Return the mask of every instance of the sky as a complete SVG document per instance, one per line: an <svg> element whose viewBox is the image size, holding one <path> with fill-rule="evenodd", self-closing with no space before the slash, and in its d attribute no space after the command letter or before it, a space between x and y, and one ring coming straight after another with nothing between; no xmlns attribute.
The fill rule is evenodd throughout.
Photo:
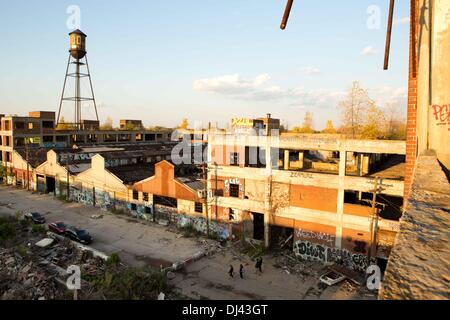
<svg viewBox="0 0 450 320"><path fill-rule="evenodd" d="M339 125L339 111L337 106L356 79L382 107L393 102L406 111L409 28L409 0L396 1L389 70L382 70L389 0L295 0L287 28L283 32L279 27L287 0L178 0L166 1L70 0L12 1L0 0L0 38L2 42L0 65L0 113L24 115L33 110L58 111L68 56L69 40L68 32L73 31L75 11L67 11L74 5L79 8L80 29L87 34L87 47L89 63L100 120L111 117L117 126L119 119L142 119L146 126L175 126L187 117L190 124L216 122L223 127L234 117L259 117L269 113L290 127L301 125L306 111L312 111L315 129L322 129L328 119ZM73 119L73 106L65 102L62 114L67 121ZM95 114L91 103L83 106L83 117L93 119ZM83 90L88 89L87 83L82 83Z"/></svg>

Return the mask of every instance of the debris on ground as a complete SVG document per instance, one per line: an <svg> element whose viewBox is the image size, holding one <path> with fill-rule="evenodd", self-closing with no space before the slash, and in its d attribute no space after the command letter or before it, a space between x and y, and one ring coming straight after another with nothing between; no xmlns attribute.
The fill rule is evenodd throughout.
<svg viewBox="0 0 450 320"><path fill-rule="evenodd" d="M167 278L165 274L150 268L137 269L131 268L120 262L118 255L114 254L104 260L97 250L88 250L88 247L79 245L66 238L58 236L49 236L43 239L41 234L34 233L31 226L14 218L6 219L2 218L2 225L7 226L11 232L9 237L0 237L0 300L66 300L74 298L74 292L68 289L66 282L71 274L67 272L69 266L79 266L81 273L81 289L77 291L77 299L81 300L100 299L157 299L159 293L164 291L167 299L172 290L167 285Z"/></svg>

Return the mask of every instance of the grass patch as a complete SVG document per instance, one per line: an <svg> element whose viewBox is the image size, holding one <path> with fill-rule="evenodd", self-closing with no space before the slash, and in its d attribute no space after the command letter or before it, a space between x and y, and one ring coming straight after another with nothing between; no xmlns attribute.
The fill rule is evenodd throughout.
<svg viewBox="0 0 450 320"><path fill-rule="evenodd" d="M21 256L23 257L27 255L27 248L22 244L19 245L14 248L15 252L16 252Z"/></svg>
<svg viewBox="0 0 450 320"><path fill-rule="evenodd" d="M33 233L42 234L46 234L47 230L43 225L38 225L34 224L32 227L32 231Z"/></svg>
<svg viewBox="0 0 450 320"><path fill-rule="evenodd" d="M170 287L168 286L166 277L162 273L147 269L134 268L115 273L108 271L101 275L82 275L82 278L87 281L96 289L102 291L105 296L108 300L152 300L156 299L159 293L162 292L167 293L171 291Z"/></svg>
<svg viewBox="0 0 450 320"><path fill-rule="evenodd" d="M14 222L14 218L6 218L0 217L0 244L3 244L7 241L14 238L16 235L16 230Z"/></svg>
<svg viewBox="0 0 450 320"><path fill-rule="evenodd" d="M262 244L259 245L251 244L247 242L246 241L243 249L242 252L247 255L251 258L255 258L257 257L264 256L267 252L267 248Z"/></svg>
<svg viewBox="0 0 450 320"><path fill-rule="evenodd" d="M118 254L116 253L114 253L110 255L106 261L106 266L109 267L117 267L121 261L121 260Z"/></svg>

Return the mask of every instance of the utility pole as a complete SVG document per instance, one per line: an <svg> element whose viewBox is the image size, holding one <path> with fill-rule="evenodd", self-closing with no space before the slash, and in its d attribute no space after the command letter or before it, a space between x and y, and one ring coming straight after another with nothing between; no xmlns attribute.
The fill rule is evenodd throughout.
<svg viewBox="0 0 450 320"><path fill-rule="evenodd" d="M210 238L210 234L209 215L208 203L208 199L207 180L208 182L207 164L205 161L202 165L202 169L204 180L205 187L203 197L205 205L206 216L207 232L207 238Z"/></svg>
<svg viewBox="0 0 450 320"><path fill-rule="evenodd" d="M28 144L29 138L25 138L25 145L26 155L27 173L27 189L29 192L30 188L30 184L29 167L29 153Z"/></svg>
<svg viewBox="0 0 450 320"><path fill-rule="evenodd" d="M70 198L70 185L69 181L70 177L69 170L69 159L70 155L68 154L67 153L66 162L66 170L67 174L66 178L67 192L67 200L71 199Z"/></svg>
<svg viewBox="0 0 450 320"><path fill-rule="evenodd" d="M376 234L377 230L374 230L374 217L376 217L376 229L378 226L378 214L376 206L376 199L378 191L378 177L375 177L373 193L372 202L372 210L370 218L370 242L368 252L368 261L369 265L372 257L372 251L375 251L375 256L376 254L376 243L374 243L376 239Z"/></svg>
<svg viewBox="0 0 450 320"><path fill-rule="evenodd" d="M218 199L217 195L218 185L218 166L217 162L214 162L215 168L215 189L214 193L215 203L215 213L216 221L218 221Z"/></svg>

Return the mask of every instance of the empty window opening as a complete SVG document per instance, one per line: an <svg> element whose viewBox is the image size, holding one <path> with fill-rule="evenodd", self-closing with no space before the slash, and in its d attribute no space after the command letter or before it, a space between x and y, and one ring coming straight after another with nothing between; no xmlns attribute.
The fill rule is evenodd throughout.
<svg viewBox="0 0 450 320"><path fill-rule="evenodd" d="M177 199L169 197L154 195L153 198L153 203L156 205L160 205L168 207L177 208Z"/></svg>
<svg viewBox="0 0 450 320"><path fill-rule="evenodd" d="M230 184L229 189L230 187L230 193L229 191L230 197L239 197L239 185L237 184Z"/></svg>

